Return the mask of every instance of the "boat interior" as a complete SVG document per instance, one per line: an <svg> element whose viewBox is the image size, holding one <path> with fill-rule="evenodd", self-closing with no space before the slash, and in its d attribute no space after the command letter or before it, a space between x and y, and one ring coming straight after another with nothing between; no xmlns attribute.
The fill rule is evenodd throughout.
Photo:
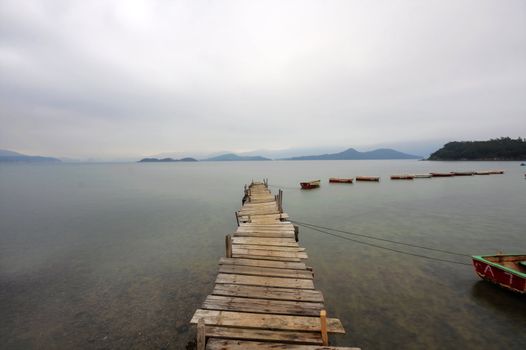
<svg viewBox="0 0 526 350"><path fill-rule="evenodd" d="M483 258L491 262L499 264L506 267L517 271L522 273L526 273L526 255L497 255L493 256L484 256Z"/></svg>

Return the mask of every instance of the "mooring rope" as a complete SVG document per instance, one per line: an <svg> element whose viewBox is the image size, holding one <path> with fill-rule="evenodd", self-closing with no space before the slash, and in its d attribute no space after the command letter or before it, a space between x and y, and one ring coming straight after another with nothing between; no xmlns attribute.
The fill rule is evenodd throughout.
<svg viewBox="0 0 526 350"><path fill-rule="evenodd" d="M349 235L353 235L376 240L383 241L395 244L403 245L411 247L433 251L453 255L465 257L467 256L471 256L470 254L457 252L453 251L434 248L424 246L410 243L402 242L374 236L347 231L321 226L300 221L290 220L290 221L299 225L310 226L315 228L337 232Z"/></svg>
<svg viewBox="0 0 526 350"><path fill-rule="evenodd" d="M354 239L344 236L339 235L326 230L333 230L337 232L342 230L338 230L329 228L325 229L319 229L317 225L302 223L298 221L290 220L292 222L300 226L322 233L353 242L364 245L397 253L431 260L467 266L472 266L468 263L451 260L433 257L421 254L413 253L383 246ZM414 245L396 241L384 240L386 241L392 243L401 244L409 246L414 247L425 249L432 250L439 252L462 256L465 257L470 255L466 254L462 254L439 249L432 248ZM363 235L342 231L345 233L361 236L374 239L385 240L380 238L371 236Z"/></svg>

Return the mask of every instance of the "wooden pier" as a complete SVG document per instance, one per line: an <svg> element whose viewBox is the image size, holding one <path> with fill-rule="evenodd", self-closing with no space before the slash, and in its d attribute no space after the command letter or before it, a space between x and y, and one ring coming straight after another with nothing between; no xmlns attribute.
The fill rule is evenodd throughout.
<svg viewBox="0 0 526 350"><path fill-rule="evenodd" d="M197 350L285 349L304 350L326 349L337 349L356 350L356 348L329 346L329 333L346 333L339 319L327 317L322 293L314 288L312 268L305 266L306 250L298 245L298 230L287 220L288 216L282 209L282 191L275 196L269 191L267 181L251 183L245 190L242 207L236 214L238 225L237 231L232 235L226 235L226 257L220 259L218 273L214 289L193 316L191 323L197 325Z"/></svg>

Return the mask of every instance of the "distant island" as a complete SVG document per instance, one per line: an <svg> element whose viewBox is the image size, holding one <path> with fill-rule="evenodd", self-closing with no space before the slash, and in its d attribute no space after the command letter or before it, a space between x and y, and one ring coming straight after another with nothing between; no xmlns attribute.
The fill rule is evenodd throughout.
<svg viewBox="0 0 526 350"><path fill-rule="evenodd" d="M229 154L225 154L205 159L202 160L205 161L267 161L271 159L260 156L241 156L231 153L227 153Z"/></svg>
<svg viewBox="0 0 526 350"><path fill-rule="evenodd" d="M61 160L53 157L37 156L27 155L12 151L8 150L0 150L0 162L20 162L43 163L56 163L61 162Z"/></svg>
<svg viewBox="0 0 526 350"><path fill-rule="evenodd" d="M423 157L404 153L391 149L384 148L371 151L362 152L358 151L353 148L350 148L346 150L338 153L336 153L319 155L303 156L288 158L283 159L286 160L377 160L400 159L420 159Z"/></svg>
<svg viewBox="0 0 526 350"><path fill-rule="evenodd" d="M490 160L513 161L526 160L526 139L516 138L518 139L512 139L508 137L504 137L496 139L491 139L487 141L456 141L445 144L442 148L431 154L428 160Z"/></svg>
<svg viewBox="0 0 526 350"><path fill-rule="evenodd" d="M197 162L197 160L193 158L187 157L185 158L178 159L168 158L164 158L160 159L156 158L144 158L137 162L141 163L158 162Z"/></svg>

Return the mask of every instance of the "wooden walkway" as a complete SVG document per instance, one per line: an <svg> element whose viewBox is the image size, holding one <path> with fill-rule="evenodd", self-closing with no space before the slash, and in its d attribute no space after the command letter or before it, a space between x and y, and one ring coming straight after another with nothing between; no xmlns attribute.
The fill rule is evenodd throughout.
<svg viewBox="0 0 526 350"><path fill-rule="evenodd" d="M265 349L293 349L297 350L332 349L358 349L345 347L328 347L328 333L346 333L339 319L326 317L323 294L314 287L312 269L306 266L307 252L297 244L297 229L286 220L289 216L282 211L282 191L276 197L270 193L266 182L251 184L246 190L242 208L236 214L238 228L235 234L226 236L226 257L220 259L218 273L214 289L193 316L191 323L197 325L197 349L222 350Z"/></svg>

